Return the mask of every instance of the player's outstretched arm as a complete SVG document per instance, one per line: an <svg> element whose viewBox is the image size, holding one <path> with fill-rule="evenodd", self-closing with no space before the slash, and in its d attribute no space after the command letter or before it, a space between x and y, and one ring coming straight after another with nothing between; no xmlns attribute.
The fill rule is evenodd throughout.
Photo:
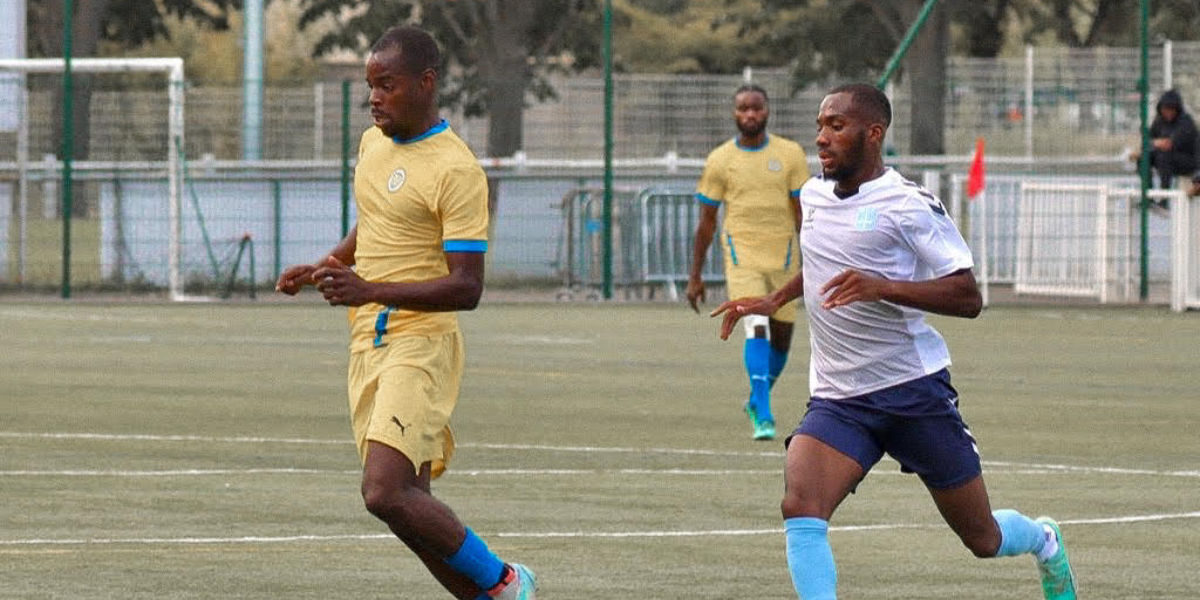
<svg viewBox="0 0 1200 600"><path fill-rule="evenodd" d="M328 257L332 257L342 265L353 265L356 246L356 237L357 227L355 226L333 249L326 257L314 264L296 265L289 267L282 272L275 286L276 291L295 296L305 285L316 285L316 281L313 276L315 272L325 265Z"/></svg>
<svg viewBox="0 0 1200 600"><path fill-rule="evenodd" d="M720 336L721 340L727 340L733 329L742 316L750 314L757 314L769 316L773 314L786 303L799 297L803 294L803 276L801 271L782 287L771 294L765 296L741 298L724 302L709 314L712 318L723 314Z"/></svg>
<svg viewBox="0 0 1200 600"><path fill-rule="evenodd" d="M856 302L871 302L883 300L921 310L945 315L972 318L978 315L982 308L982 300L973 273L970 269L963 269L940 278L920 282L893 281L871 276L855 270L846 270L828 281L820 290L825 296L821 307L830 309Z"/></svg>

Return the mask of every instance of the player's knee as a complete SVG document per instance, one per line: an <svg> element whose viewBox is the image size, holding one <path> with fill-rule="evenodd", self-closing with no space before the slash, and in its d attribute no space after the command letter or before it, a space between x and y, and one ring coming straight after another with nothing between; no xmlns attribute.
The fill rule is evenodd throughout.
<svg viewBox="0 0 1200 600"><path fill-rule="evenodd" d="M982 531L967 532L960 535L960 539L966 548L977 558L991 558L996 556L1002 543L998 532L980 530Z"/></svg>
<svg viewBox="0 0 1200 600"><path fill-rule="evenodd" d="M409 504L405 499L405 491L369 480L364 480L362 487L362 496L365 507L369 513L388 524L394 528L402 528L408 521L408 512L406 508Z"/></svg>
<svg viewBox="0 0 1200 600"><path fill-rule="evenodd" d="M818 498L807 497L801 494L788 492L784 495L780 506L782 517L786 519L802 517L818 518L828 520L832 515L832 511L823 506Z"/></svg>

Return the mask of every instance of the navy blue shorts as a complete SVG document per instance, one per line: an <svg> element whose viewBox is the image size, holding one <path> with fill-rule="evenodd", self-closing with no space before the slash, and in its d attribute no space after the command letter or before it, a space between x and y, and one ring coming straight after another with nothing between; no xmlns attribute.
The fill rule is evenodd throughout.
<svg viewBox="0 0 1200 600"><path fill-rule="evenodd" d="M899 462L903 471L916 473L930 489L952 489L962 486L981 473L980 457L974 439L959 412L957 392L951 385L948 371L944 369L931 375L859 396L837 400L815 397L810 398L806 413L792 435L803 434L821 441L855 460L866 474L887 453Z"/></svg>

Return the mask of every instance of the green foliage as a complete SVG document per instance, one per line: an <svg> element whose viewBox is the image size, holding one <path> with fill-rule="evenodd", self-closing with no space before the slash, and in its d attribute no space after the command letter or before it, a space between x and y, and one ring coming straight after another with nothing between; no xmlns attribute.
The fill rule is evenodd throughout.
<svg viewBox="0 0 1200 600"><path fill-rule="evenodd" d="M793 54L787 49L771 42L773 31L744 29L741 23L765 17L758 1L736 0L699 0L689 3L685 10L661 11L654 6L668 3L640 0L619 0L613 4L617 15L616 48L616 62L618 69L631 72L676 73L739 73L745 66L767 67L788 65ZM771 18L788 19L795 11L785 9L777 11Z"/></svg>
<svg viewBox="0 0 1200 600"><path fill-rule="evenodd" d="M1157 9L1151 19L1150 26L1151 30L1156 37L1172 40L1193 40L1200 39L1200 4L1194 0L1156 0Z"/></svg>
<svg viewBox="0 0 1200 600"><path fill-rule="evenodd" d="M314 56L321 56L338 49L345 49L357 52L363 52L390 27L411 21L415 6L413 2L361 2L353 0L302 0L303 9L298 24L302 30L328 17L337 20L337 26L326 32L320 37L313 50Z"/></svg>

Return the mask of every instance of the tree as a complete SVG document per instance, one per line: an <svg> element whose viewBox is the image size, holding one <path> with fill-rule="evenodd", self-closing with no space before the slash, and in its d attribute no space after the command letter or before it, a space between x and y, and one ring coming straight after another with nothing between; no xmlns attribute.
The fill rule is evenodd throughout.
<svg viewBox="0 0 1200 600"><path fill-rule="evenodd" d="M376 2L369 0L304 0L305 11L301 19L301 27L330 15L342 25L322 38L315 50L318 54L339 48L362 52L390 26L411 22L429 30L442 45L448 61L443 90L443 102L462 107L468 116L489 115L488 156L509 156L522 148L523 117L527 93L541 101L554 95L544 76L556 69L579 68L597 64L601 23L595 1L584 0L428 0L424 2Z"/></svg>
<svg viewBox="0 0 1200 600"><path fill-rule="evenodd" d="M614 0L614 25L615 69L632 72L655 73L670 73L737 74L746 66L763 67L782 67L790 64L791 52L777 52L768 38L770 31L763 30L739 36L739 23L763 14L760 0Z"/></svg>
<svg viewBox="0 0 1200 600"><path fill-rule="evenodd" d="M763 27L774 33L770 37L782 53L790 50L796 58L793 68L793 86L798 89L812 82L834 78L861 78L881 72L923 6L925 0L858 0L843 2L828 0L764 0L767 10L743 23L742 35L761 34ZM912 92L911 152L919 154L944 154L944 105L945 58L950 52L950 25L956 0L943 0L933 11L906 54L901 74Z"/></svg>

